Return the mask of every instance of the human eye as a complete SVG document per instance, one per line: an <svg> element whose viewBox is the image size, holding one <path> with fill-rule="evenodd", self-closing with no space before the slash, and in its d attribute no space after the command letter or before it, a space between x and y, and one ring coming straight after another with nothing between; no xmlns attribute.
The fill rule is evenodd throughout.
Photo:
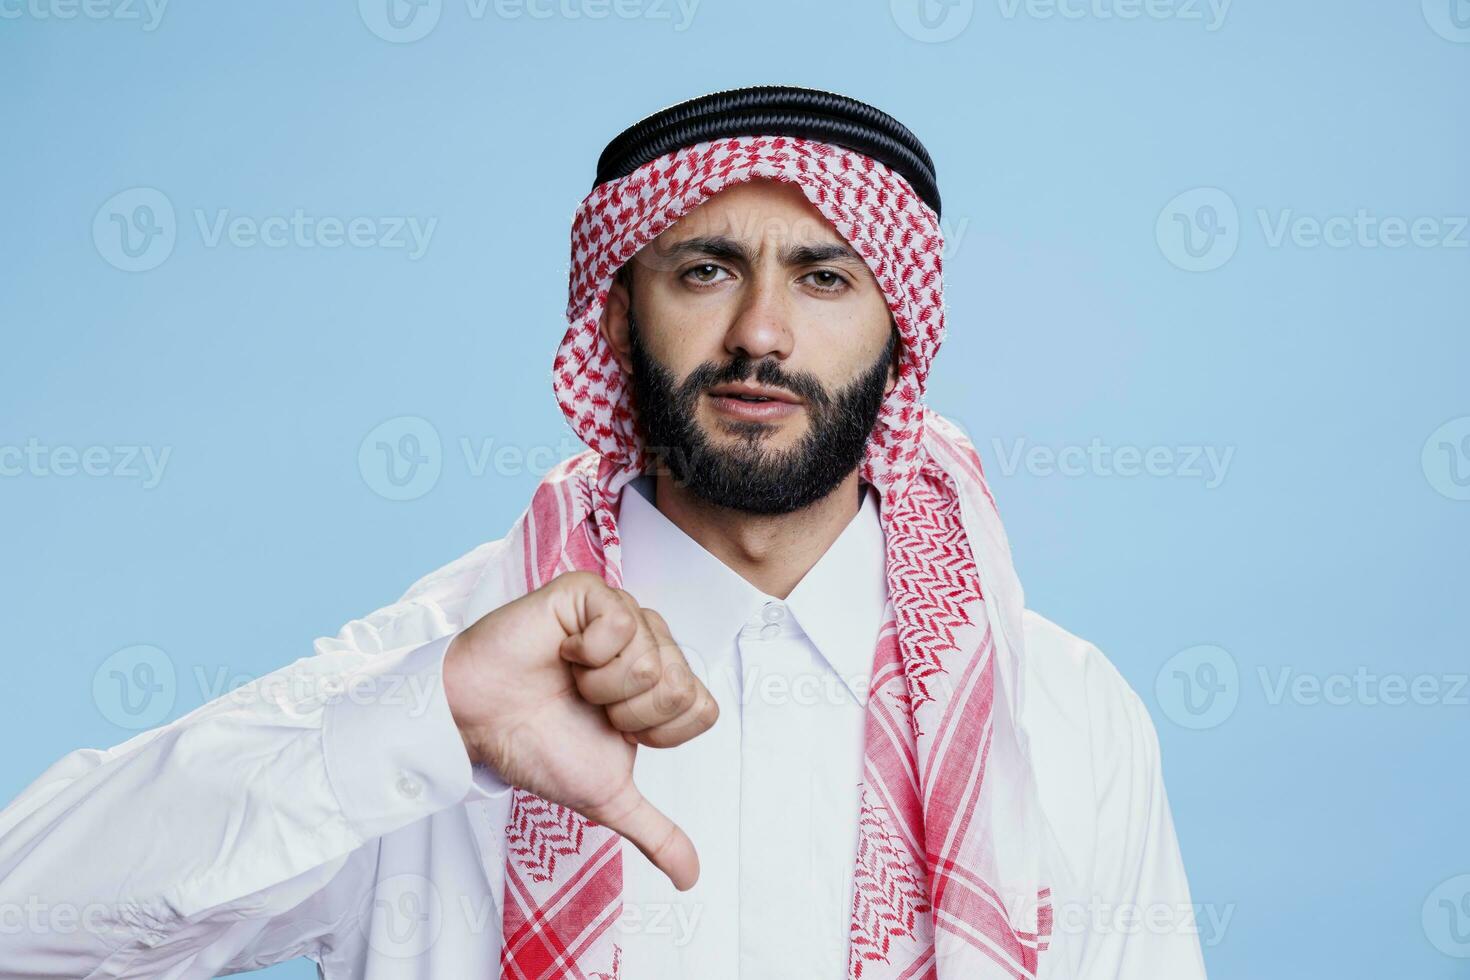
<svg viewBox="0 0 1470 980"><path fill-rule="evenodd" d="M847 280L838 272L828 269L821 269L807 274L804 278L812 281L812 286L821 292L839 292L848 286Z"/></svg>
<svg viewBox="0 0 1470 980"><path fill-rule="evenodd" d="M681 274L681 278L695 286L700 288L712 286L723 280L715 277L718 273L728 277L728 270L715 263L706 262L695 265L686 270Z"/></svg>

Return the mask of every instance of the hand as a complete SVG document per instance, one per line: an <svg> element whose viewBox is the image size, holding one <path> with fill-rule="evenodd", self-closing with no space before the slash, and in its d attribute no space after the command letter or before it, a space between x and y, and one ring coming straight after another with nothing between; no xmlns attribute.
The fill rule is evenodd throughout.
<svg viewBox="0 0 1470 980"><path fill-rule="evenodd" d="M693 674L660 615L590 572L571 572L485 615L453 640L445 656L444 680L449 706L472 760L489 765L507 782L572 809L633 842L681 891L692 887L699 875L698 857L687 835L640 794L631 778L637 745L661 748L676 746L708 730L719 716L715 700Z"/></svg>

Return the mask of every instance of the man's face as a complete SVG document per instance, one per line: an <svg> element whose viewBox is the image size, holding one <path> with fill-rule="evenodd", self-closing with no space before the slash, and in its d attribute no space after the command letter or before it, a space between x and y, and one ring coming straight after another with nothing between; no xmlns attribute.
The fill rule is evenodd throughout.
<svg viewBox="0 0 1470 980"><path fill-rule="evenodd" d="M858 465L884 395L896 381L896 335L886 303L867 265L793 185L757 179L721 191L664 232L635 256L613 287L602 326L625 371L632 377L634 405L645 441L696 494L719 505L757 513L787 513L831 493Z"/></svg>

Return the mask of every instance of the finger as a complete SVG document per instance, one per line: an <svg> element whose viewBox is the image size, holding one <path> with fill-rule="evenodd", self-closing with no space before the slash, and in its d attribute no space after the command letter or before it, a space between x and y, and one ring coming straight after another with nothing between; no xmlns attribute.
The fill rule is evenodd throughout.
<svg viewBox="0 0 1470 980"><path fill-rule="evenodd" d="M657 867L667 876L678 890L686 891L696 883L700 872L698 857L691 840L676 824L644 798L630 783L615 805L608 807L619 814L609 819L593 813L589 816L631 842Z"/></svg>
<svg viewBox="0 0 1470 980"><path fill-rule="evenodd" d="M607 706L608 718L613 727L624 732L640 732L677 719L696 704L703 688L681 657L675 661L665 661L662 666L658 684L650 690L623 701Z"/></svg>
<svg viewBox="0 0 1470 980"><path fill-rule="evenodd" d="M627 700L653 689L660 679L663 665L671 650L675 656L682 657L661 615L651 609L639 607L633 597L624 590L615 590L642 619L640 634L646 626L647 637L639 635L623 651L603 667L590 669L575 664L573 671L579 692L591 704L608 705Z"/></svg>
<svg viewBox="0 0 1470 980"><path fill-rule="evenodd" d="M645 621L654 635L660 646L678 646L672 635L669 627L665 619L657 610L641 606L640 610Z"/></svg>
<svg viewBox="0 0 1470 980"><path fill-rule="evenodd" d="M593 668L601 667L610 662L634 640L640 630L645 630L640 617L615 590L609 589L600 582L571 597L574 608L570 627L563 621L568 634L560 646L560 655L569 662Z"/></svg>
<svg viewBox="0 0 1470 980"><path fill-rule="evenodd" d="M634 733L632 737L640 744L653 748L671 748L693 739L713 727L719 716L719 708L713 697L703 690L694 705L683 714L671 721Z"/></svg>
<svg viewBox="0 0 1470 980"><path fill-rule="evenodd" d="M616 728L626 726L625 735L657 728L662 729L652 741L646 741L640 736L632 736L628 741L662 747L680 744L709 727L718 716L718 707L703 685L689 668L682 649L675 641L665 619L656 610L644 607L639 610L644 622L657 641L662 663L660 680L667 679L668 684L644 698L627 698L630 703L609 714ZM688 706L680 710L687 700Z"/></svg>
<svg viewBox="0 0 1470 980"><path fill-rule="evenodd" d="M656 650L638 650L635 644L630 644L606 666L594 668L573 664L573 674L579 692L584 700L597 705L606 705L624 701L651 690L659 681L662 671L662 660Z"/></svg>

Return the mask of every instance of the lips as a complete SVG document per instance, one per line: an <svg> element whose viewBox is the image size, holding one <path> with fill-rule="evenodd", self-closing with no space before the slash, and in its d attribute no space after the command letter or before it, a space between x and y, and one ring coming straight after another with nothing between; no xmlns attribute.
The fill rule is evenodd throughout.
<svg viewBox="0 0 1470 980"><path fill-rule="evenodd" d="M708 391L712 405L720 416L726 419L749 423L773 424L794 416L802 411L802 401L788 391L759 384L740 383L718 385Z"/></svg>
<svg viewBox="0 0 1470 980"><path fill-rule="evenodd" d="M762 385L741 383L718 385L708 391L712 397L728 399L751 404L760 404L774 402L793 405L801 404L801 400L787 390Z"/></svg>

